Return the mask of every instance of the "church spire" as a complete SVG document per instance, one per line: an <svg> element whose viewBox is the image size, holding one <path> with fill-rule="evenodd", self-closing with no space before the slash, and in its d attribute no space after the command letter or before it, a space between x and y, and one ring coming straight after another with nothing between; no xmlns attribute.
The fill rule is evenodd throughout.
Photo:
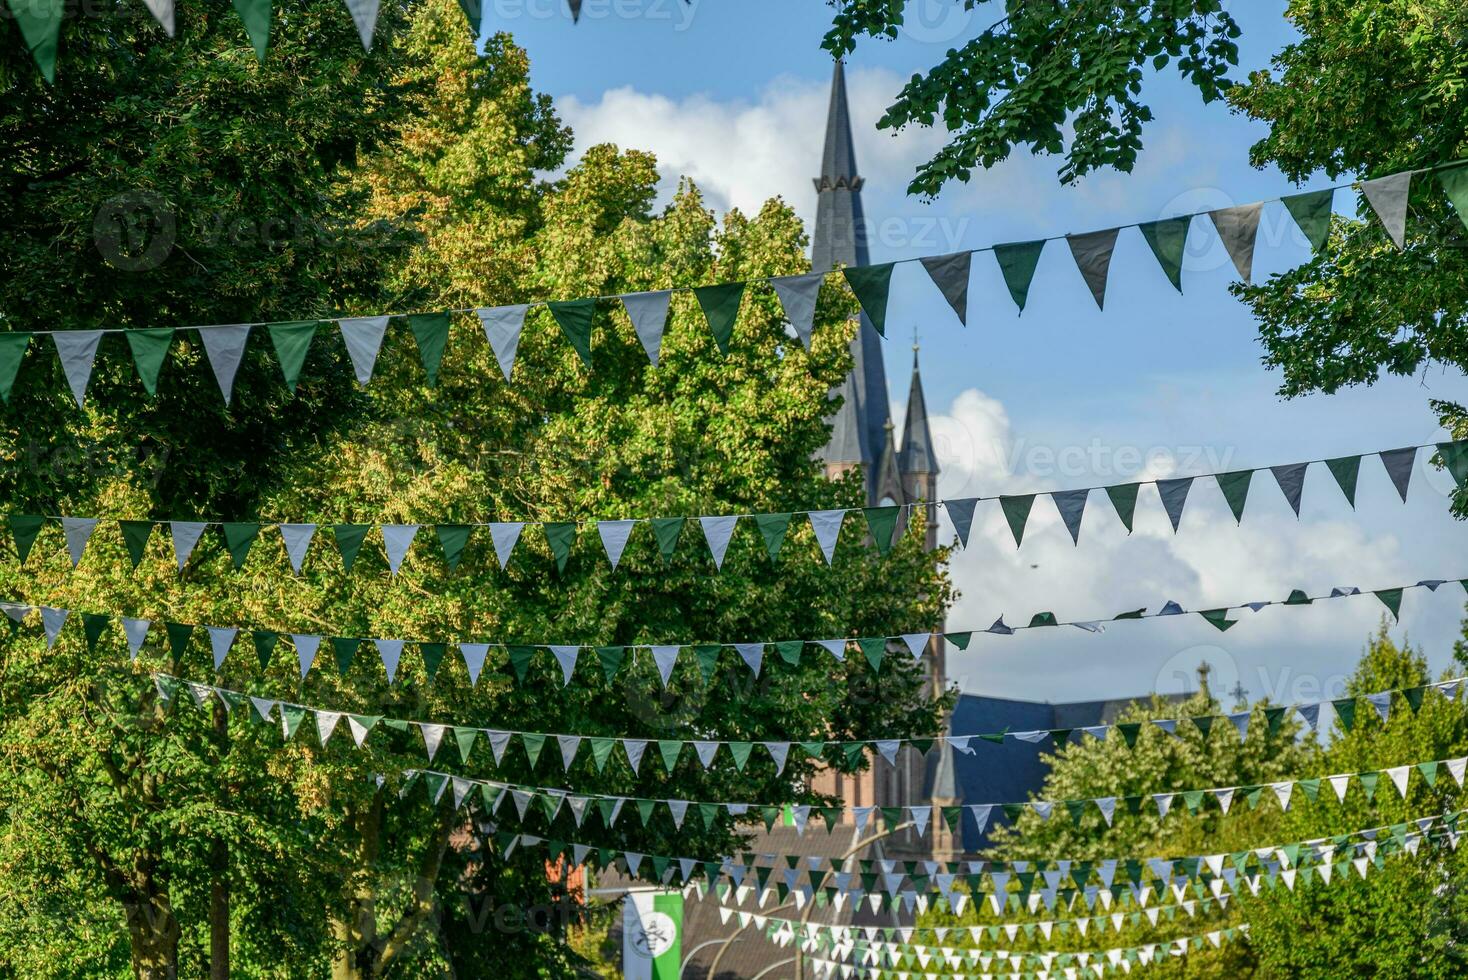
<svg viewBox="0 0 1468 980"><path fill-rule="evenodd" d="M936 476L939 471L939 465L933 445L918 360L918 346L915 342L913 346L913 365L903 433L903 444L899 460L900 470L904 477L913 476Z"/></svg>
<svg viewBox="0 0 1468 980"><path fill-rule="evenodd" d="M834 66L821 173L814 182L818 197L815 227L812 239L812 270L818 272L870 263L861 193L863 182L857 171L851 116L842 62L838 60ZM821 454L828 472L838 472L857 462L863 467L870 498L875 501L886 427L891 422L881 338L864 314L851 344L853 370L849 379L832 394L841 396L844 402L832 420L832 441Z"/></svg>

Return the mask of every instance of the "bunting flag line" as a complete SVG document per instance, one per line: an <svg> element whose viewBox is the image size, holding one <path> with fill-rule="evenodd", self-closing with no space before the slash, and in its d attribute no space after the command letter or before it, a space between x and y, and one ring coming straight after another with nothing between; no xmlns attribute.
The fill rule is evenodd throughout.
<svg viewBox="0 0 1468 980"><path fill-rule="evenodd" d="M361 384L369 381L389 320L406 320L417 342L429 386L436 384L452 315L477 315L507 383L511 381L516 350L527 312L543 306L590 370L597 303L614 303L623 309L651 363L657 366L671 295L691 293L721 354L729 352L742 300L751 285L762 285L773 293L802 346L810 347L817 296L828 274L806 273L636 293L600 295L566 300L536 300L512 305L295 321L168 327L14 331L0 336L0 397L8 402L17 372L33 337L51 335L63 364L63 373L80 406L99 342L111 333L125 336L144 389L153 396L163 360L175 331L197 331L226 404L252 330L269 333L288 388L292 393L317 329L335 322ZM1099 307L1103 307L1113 253L1121 229L1136 227L1169 280L1181 292L1182 257L1193 218L1206 215L1243 281L1250 281L1262 202L1081 233L842 269L832 273L852 291L868 321L885 337L892 273L898 264L919 263L963 325L967 325L968 277L974 253L993 251L1012 301L1022 313L1045 242L1065 240L1082 279ZM1450 201L1468 203L1468 160L1461 160L1278 199L1316 251L1324 245L1335 190L1355 185L1398 249L1404 247L1408 192L1413 176L1435 174L1440 190ZM269 29L270 0L234 0L238 9L253 11L258 20L252 34L262 46ZM19 20L24 35L28 21L37 30L32 0L10 0L12 8L28 10ZM376 0L349 0L354 16L376 6ZM365 42L371 29L358 19ZM45 7L63 0L33 0Z"/></svg>
<svg viewBox="0 0 1468 980"><path fill-rule="evenodd" d="M372 722L400 732L419 731L430 763L445 735L451 733L459 744L470 747L481 737L491 746L494 765L500 765L511 746L518 743L533 770L548 743L573 750L560 756L562 773L569 771L578 758L585 762L584 744L599 771L621 750L621 758L635 774L651 746L664 771L671 775L683 759L690 759L706 770L726 759L743 772L759 747L778 772L783 772L794 750L813 761L859 763L865 754L894 763L903 747L924 757L933 747L977 755L975 743L1040 745L1048 738L1054 748L1068 744L1072 738L1121 736L1129 749L1134 748L1143 731L1155 729L1179 740L1190 727L1206 740L1215 729L1230 727L1244 740L1250 727L1237 713L1107 724L1074 728L853 741L806 739L752 741L656 739L562 733L540 733L378 717ZM250 699L265 718L265 706L279 706L282 717L343 716L342 712L255 695L157 672L152 675L161 699L170 703L179 690L187 690L200 704L215 697L228 707ZM1286 718L1298 715L1309 728L1319 730L1322 707L1328 705L1346 728L1354 722L1354 699L1345 698L1261 708L1262 719L1268 731L1276 732ZM1464 692L1465 678L1457 678L1408 689L1376 692L1363 698L1387 719L1393 695L1400 697L1415 714L1431 689L1456 702ZM1003 816L1013 822L1023 811L1021 804L966 805L975 822ZM1160 794L1150 802L1164 815L1178 794ZM1115 812L1115 801L1093 802L1102 813ZM1118 801L1131 813L1143 804L1123 797ZM1462 763L1444 764L1461 783ZM1422 771L1423 779L1436 780L1434 775ZM1182 801L1193 810L1191 798ZM287 726L287 739L295 731Z"/></svg>
<svg viewBox="0 0 1468 980"><path fill-rule="evenodd" d="M1373 800L1382 782L1394 788L1399 798L1407 801L1414 771L1428 788L1436 786L1440 773L1449 773L1461 789L1468 756L1398 765L1381 769L1264 783L1080 799L1036 800L941 806L923 805L892 807L803 804L768 804L748 801L667 799L602 794L468 777L430 770L405 770L405 778L464 779L486 798L510 796L522 821L528 812L543 812L549 823L562 811L571 813L579 830L590 812L600 812L604 830L613 831L619 818L630 810L637 813L644 828L659 814L666 814L675 829L681 829L690 811L709 829L725 814L736 820L756 817L790 826L802 837L813 818L823 821L829 834L841 823L854 824L858 836L882 822L889 829L910 823L922 838L933 821L942 820L957 832L966 814L980 834L1002 814L1012 827L1023 813L1031 811L1047 822L1056 814L1067 814L1076 826L1093 810L1111 827L1118 812L1137 816L1154 807L1160 819L1184 810L1194 817L1213 809L1226 816L1238 802L1252 812L1266 799L1272 799L1283 814L1302 796L1313 803L1322 797L1322 787L1330 788L1325 797L1343 805L1351 785L1357 785L1367 803ZM424 730L425 743L435 755L447 730L454 733L460 763L468 765L479 729L431 725ZM604 771L617 745L613 740L590 740L592 757L598 772ZM1347 731L1345 706L1355 707L1352 699L1337 706L1338 719ZM746 749L733 757L742 772L750 756ZM367 725L356 742L361 749L371 728ZM269 724L268 709L251 716ZM777 771L783 771L784 755L776 759Z"/></svg>
<svg viewBox="0 0 1468 980"><path fill-rule="evenodd" d="M782 662L798 668L808 646L820 647L842 663L854 646L874 672L880 672L888 654L906 650L912 662L920 659L936 637L965 651L976 635L1012 635L1021 630L1070 626L1092 634L1102 633L1112 623L1197 615L1218 631L1228 631L1240 621L1228 616L1248 610L1255 614L1271 606L1307 606L1318 602L1372 595L1397 617L1406 590L1422 588L1432 592L1453 581L1468 591L1468 578L1422 580L1413 584L1372 590L1368 593L1357 587L1336 587L1328 594L1313 597L1296 588L1284 599L1251 602L1209 609L1189 610L1169 599L1155 613L1147 607L1122 612L1104 620L1061 621L1052 611L1034 613L1027 624L1008 626L1002 615L987 629L952 630L939 633L918 631L887 636L693 643L601 645L546 643L518 643L334 636L265 629L234 624L228 627L203 625L205 631L223 628L251 634L258 650L272 651L281 636L290 635L299 650L305 641L314 648L327 639L334 648L357 647L368 638L377 643L412 644L419 648L431 683L450 643L460 648L474 685L490 650L504 653L506 665L522 684L540 649L550 651L560 668L564 685L571 682L582 654L594 654L610 684L640 650L650 654L665 687L680 659L710 682L725 651L733 651L756 677L761 671L766 653L772 646ZM48 642L54 643L73 610L0 600L0 611L21 624L38 611L47 623ZM77 611L86 624L89 649L95 651L114 617L123 624L132 657L138 654L128 623L151 623L151 619L88 611ZM190 638L201 625L162 620L163 632L168 636L170 658L176 662L187 650ZM299 664L303 681L313 661L303 656ZM351 656L338 661L343 674L351 667ZM52 632L47 610L59 617ZM260 656L261 670L269 666L269 656Z"/></svg>
<svg viewBox="0 0 1468 980"><path fill-rule="evenodd" d="M1376 456L1404 504L1420 449L1431 450L1459 487L1468 486L1468 439L1328 459L1281 464L1253 469L1109 486L846 509L625 519L590 519L537 522L467 522L447 524L330 524L253 521L179 521L12 514L7 518L19 562L25 562L40 531L53 522L62 525L73 568L79 564L98 523L116 524L125 539L134 568L141 562L154 529L168 528L180 572L206 531L218 527L236 568L241 567L264 529L278 530L293 570L298 575L319 530L329 530L345 570L350 572L369 531L379 531L390 574L396 575L422 529L432 528L445 564L456 569L475 531L489 530L497 562L506 569L527 526L538 530L562 571L582 531L595 526L607 562L615 571L633 535L646 524L664 562L674 560L684 524L697 522L716 573L720 570L740 524L752 523L771 562L778 562L792 524L808 523L822 558L830 565L848 515L859 514L874 548L883 556L890 552L901 513L932 506L946 511L961 546L967 547L978 503L997 501L1017 548L1023 541L1037 495L1050 497L1066 531L1077 546L1090 493L1103 489L1130 534L1140 487L1152 484L1176 533L1194 485L1211 479L1237 522L1241 522L1256 473L1267 472L1296 516L1300 514L1308 468L1322 462L1350 505L1354 508L1362 458ZM74 538L72 529L84 526L87 534ZM81 401L84 383L75 396Z"/></svg>
<svg viewBox="0 0 1468 980"><path fill-rule="evenodd" d="M36 65L48 83L54 83L61 24L66 10L64 0L9 0L9 7L20 28L22 37ZM232 0L232 6L258 59L263 62L267 54L273 15L271 0ZM379 12L380 0L344 0L365 51L370 53ZM144 0L145 5L170 39L176 36L176 12L174 0ZM459 0L468 26L476 39L481 33L483 0ZM579 21L582 0L568 0L567 8L574 23Z"/></svg>

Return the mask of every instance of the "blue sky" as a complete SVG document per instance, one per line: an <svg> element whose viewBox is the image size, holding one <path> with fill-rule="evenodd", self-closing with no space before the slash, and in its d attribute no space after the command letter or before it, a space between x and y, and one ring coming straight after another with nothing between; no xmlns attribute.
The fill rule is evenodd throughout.
<svg viewBox="0 0 1468 980"><path fill-rule="evenodd" d="M916 265L898 267L889 313L886 355L895 417L906 400L914 329L921 335L924 384L944 465L942 496L1056 489L1274 464L1430 442L1441 437L1428 398L1468 399L1464 377L1438 369L1332 395L1281 401L1247 310L1226 292L1235 274L1205 218L1193 223L1181 297L1167 282L1134 228L1121 233L1104 312L1097 311L1062 242L1046 248L1024 317L1017 316L989 254L976 256L968 328L964 330ZM485 28L509 30L530 52L534 84L556 98L579 147L608 142L657 152L669 192L680 174L694 177L715 209L751 209L778 194L810 220L831 66L819 46L831 9L817 0L586 0L582 24L572 27L561 0L486 0ZM1298 521L1266 474L1256 479L1242 527L1236 527L1212 481L1197 483L1179 534L1173 536L1155 496L1144 490L1134 535L1126 536L1102 495L1092 495L1078 548L1073 546L1046 499L1037 501L1024 548L1016 552L995 506L976 519L971 546L952 566L962 596L950 615L949 628L983 627L1003 612L1011 623L1048 608L1064 619L1091 619L1173 598L1190 608L1282 597L1292 588L1379 587L1468 574L1464 527L1447 515L1447 478L1427 467L1423 453L1404 507L1375 460L1365 460L1357 510L1348 507L1322 466L1311 469ZM1170 70L1150 80L1146 95L1157 116L1133 174L1099 173L1070 188L1056 181L1060 160L1023 153L926 203L904 196L905 180L943 138L936 132L878 133L874 121L904 80L995 19L990 3L967 15L944 0L917 0L914 26L894 43L867 42L847 61L858 153L877 262L1086 230L1274 197L1293 189L1276 171L1251 169L1246 151L1265 130L1217 105L1205 107ZM950 678L967 691L1054 701L1182 689L1200 659L1209 659L1226 688L1238 679L1254 696L1307 700L1337 690L1383 610L1370 596L1302 608L1267 610L1220 635L1196 617L1115 626L1099 637L1068 630L977 638L968 653L950 655ZM1400 629L1444 668L1463 610L1462 589L1408 593ZM1261 68L1292 37L1281 0L1231 4L1244 25L1240 72ZM1289 268L1308 252L1277 203L1264 209L1254 277ZM1342 191L1336 209L1354 210L1355 194Z"/></svg>

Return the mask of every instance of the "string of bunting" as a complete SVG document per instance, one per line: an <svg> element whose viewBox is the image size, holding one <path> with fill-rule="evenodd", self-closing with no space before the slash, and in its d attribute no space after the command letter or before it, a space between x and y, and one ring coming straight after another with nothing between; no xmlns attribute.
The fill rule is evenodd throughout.
<svg viewBox="0 0 1468 980"><path fill-rule="evenodd" d="M892 807L794 804L774 805L746 802L651 798L591 793L466 777L434 770L405 770L406 786L422 778L434 797L447 779L456 804L478 792L491 815L497 815L506 797L511 798L518 819L523 823L531 813L541 813L549 826L565 809L580 829L589 813L599 813L604 830L612 831L626 808L636 812L644 829L660 814L666 814L676 830L681 830L690 811L698 815L706 830L714 827L725 814L735 820L759 816L769 831L777 822L791 826L803 837L812 816L824 819L828 834L849 815L859 837L880 817L888 831L909 824L921 838L935 818L943 821L958 834L967 810L978 834L984 834L994 810L1004 814L1012 825L1025 810L1047 821L1056 813L1068 813L1076 826L1093 809L1111 827L1119 807L1136 817L1150 798L1160 818L1166 818L1178 801L1195 817L1211 803L1225 816L1239 799L1253 812L1267 794L1276 800L1281 813L1290 811L1296 789L1313 803L1320 798L1322 786L1328 786L1342 805L1351 785L1357 785L1367 803L1372 802L1383 776L1405 802L1414 770L1429 788L1436 787L1439 769L1445 769L1461 789L1468 757L1405 764L1382 769L1256 784L1180 790L1141 795L942 806L914 805ZM1347 716L1354 720L1355 699L1343 699L1336 715L1348 731ZM461 762L467 765L477 731L458 744ZM1389 699L1378 699L1381 715L1384 722L1389 711Z"/></svg>
<svg viewBox="0 0 1468 980"><path fill-rule="evenodd" d="M656 855L496 830L486 835L507 858L518 846L544 846L550 862L562 858L599 869L614 868L629 875L673 887L699 881L714 886L725 880L737 889L748 881L761 892L773 887L780 901L805 886L810 897L822 891L829 901L840 895L858 905L865 900L876 913L884 904L895 910L901 902L911 914L918 894L926 894L954 909L954 896L963 895L965 902L985 893L996 916L1012 906L1021 911L1036 888L1059 898L1060 882L1073 882L1078 889L1094 878L1108 889L1119 874L1138 891L1149 878L1160 886L1155 891L1185 889L1198 882L1217 895L1285 886L1293 891L1298 876L1327 878L1354 860L1376 861L1394 852L1414 852L1438 834L1456 850L1464 811L1449 812L1332 836L1229 852L1178 857L1024 861L908 861L863 859L872 870L837 870L838 863L850 868L859 864L853 859L837 862L814 855L762 855L712 860Z"/></svg>
<svg viewBox="0 0 1468 980"><path fill-rule="evenodd" d="M701 767L707 770L725 755L742 773L759 745L780 774L795 749L812 759L859 764L867 751L893 764L904 745L925 755L934 745L976 755L975 742L1001 744L1007 741L1036 744L1048 738L1058 747L1077 735L1105 739L1114 729L1132 749L1143 731L1155 728L1177 739L1191 726L1204 738L1227 724L1246 739L1250 712L1096 725L1077 728L891 739L841 740L763 740L759 741L658 739L572 734L551 734L407 720L324 709L155 673L154 680L161 700L169 703L182 688L201 706L216 697L230 711L248 702L259 720L272 723L278 713L284 739L293 739L309 715L321 745L325 745L344 720L358 749L364 747L371 732L379 726L400 732L419 731L430 763L450 734L465 760L480 737L488 743L496 766L501 765L511 744L518 743L533 771L547 746L554 744L563 772L570 772L578 757L588 756L599 772L614 758L617 747L630 770L636 775L649 748L670 776L689 748ZM1458 700L1465 687L1465 678L1460 677L1418 687L1340 699L1261 708L1268 731L1276 733L1287 716L1296 715L1314 731L1320 727L1323 707L1328 705L1345 728L1354 723L1357 700L1363 700L1387 719L1393 695L1401 698L1415 713L1431 689L1450 700ZM990 817L994 804L968 804L974 819ZM1025 803L999 806L1004 814L1015 820ZM460 789L468 793L472 787L467 781ZM1129 810L1135 805L1127 798L1122 798Z"/></svg>
<svg viewBox="0 0 1468 980"><path fill-rule="evenodd" d="M61 26L66 9L65 0L9 0L9 9L38 68L47 82L54 82ZM273 0L231 0L260 62L264 61L268 48L273 15ZM345 0L345 4L359 35L364 51L371 51L380 5L379 0ZM149 11L171 39L176 33L176 0L143 0ZM481 31L483 0L457 0L476 39ZM567 0L573 21L579 20L583 0Z"/></svg>
<svg viewBox="0 0 1468 980"><path fill-rule="evenodd" d="M913 947L885 949L830 949L808 959L817 978L862 978L866 980L937 980L942 977L973 976L968 973L931 972L934 965L952 970L980 969L983 980L998 976L1050 978L1057 969L1066 979L1120 972L1130 974L1134 968L1152 965L1210 947L1216 948L1248 933L1248 923L1214 930L1202 935L1184 936L1168 940L1094 951L1004 951L982 952L970 949ZM849 961L859 957L864 961L858 964ZM905 972L912 969L923 971L916 974ZM789 944L769 937L779 945Z"/></svg>
<svg viewBox="0 0 1468 980"><path fill-rule="evenodd" d="M888 554L897 540L902 512L927 502L861 508L640 519L421 524L328 524L345 572L353 570L369 532L378 530L390 575L397 575L424 527L431 527L443 560L451 571L459 567L475 531L488 530L498 564L506 570L527 526L539 529L559 571L564 572L581 529L594 525L609 566L616 571L637 527L648 525L663 561L672 562L686 524L697 523L716 571L720 571L740 521L752 521L771 562L777 562L796 517L806 518L824 561L830 566L847 516L856 510L863 515L867 537L882 556ZM1153 485L1176 534L1195 481L1213 478L1237 522L1241 522L1254 475L1269 471L1297 518L1301 510L1307 469L1323 462L1351 506L1355 506L1362 459L1376 455L1404 504L1407 497L1419 450L1433 450L1459 486L1468 485L1468 439L1244 470L1047 492L1076 545L1090 492L1103 489L1121 523L1131 533L1141 486ZM276 529L293 572L299 575L322 524L249 521L108 520L116 524L134 569L142 562L155 529L167 526L178 571L183 572L207 531L217 527L234 568L242 568L264 529ZM59 525L71 565L78 567L103 517L9 514L7 520L19 563L25 563L46 526ZM1038 493L943 499L933 503L947 513L961 545L967 548L978 503L997 501L1019 548Z"/></svg>
<svg viewBox="0 0 1468 980"><path fill-rule="evenodd" d="M1272 606L1294 607L1364 595L1360 587L1334 587L1329 594L1312 597L1298 588L1286 598L1192 611L1169 599L1154 613L1145 608L1121 612L1107 620L1061 621L1052 611L1033 613L1027 625L1008 626L1002 615L988 629L935 632L924 631L888 636L711 643L595 645L531 643L526 644L436 640L432 641L293 633L237 626L204 625L215 671L221 671L242 633L248 633L261 670L266 670L283 636L290 636L303 682L325 646L329 648L341 675L349 673L363 644L370 639L390 683L395 683L403 655L410 643L418 649L428 682L433 682L452 644L459 649L472 685L476 685L491 651L501 654L518 682L523 683L540 650L548 651L561 673L563 685L570 685L583 653L593 654L608 684L613 683L640 650L650 655L663 687L669 686L678 661L695 666L705 685L713 681L723 652L731 649L756 677L760 676L768 648L773 647L783 663L798 668L807 646L820 647L841 663L854 645L872 671L879 672L888 653L902 644L916 662L938 638L966 651L975 635L1012 635L1021 630L1071 626L1093 634L1104 632L1108 623L1157 619L1196 614L1221 632L1239 623L1228 615L1248 609L1255 613ZM38 617L49 649L57 643L68 622L79 618L89 651L94 652L116 619L130 656L135 660L158 624L172 662L183 660L201 626L192 623L122 616L50 606L0 600L0 611L19 625ZM1424 579L1416 583L1370 591L1398 619L1406 591L1421 588L1433 591L1453 580L1468 591L1468 579Z"/></svg>
<svg viewBox="0 0 1468 980"><path fill-rule="evenodd" d="M598 301L619 301L651 363L657 365L673 293L692 293L719 350L727 354L748 286L763 283L776 294L789 325L805 346L810 346L818 296L828 273L803 274L635 293L406 314L383 314L345 318L171 327L16 331L0 335L0 396L7 400L32 336L50 335L76 403L82 406L101 338L116 332L125 338L141 382L151 396L176 331L196 331L226 404L231 401L234 381L253 331L267 333L288 387L293 393L317 330L335 323L360 384L368 384L390 320L405 319L416 341L428 385L435 386L447 345L452 315L476 314L506 382L510 381L526 316L534 308L545 308L588 370L592 365L592 338ZM891 278L896 265L918 261L961 321L966 326L972 255L992 250L1012 299L1022 313L1045 243L1064 239L1098 307L1103 306L1113 251L1121 228L1137 227L1169 279L1181 292L1181 269L1192 219L1207 214L1244 281L1250 280L1256 234L1264 201L1084 233L843 269L838 272L879 334L885 334ZM1468 227L1468 162L1462 160L1279 198L1317 252L1329 232L1335 190L1357 186L1397 247L1404 247L1409 190L1413 175L1432 173ZM238 3L268 4L270 0L234 0ZM11 0L12 6L30 4L32 0Z"/></svg>

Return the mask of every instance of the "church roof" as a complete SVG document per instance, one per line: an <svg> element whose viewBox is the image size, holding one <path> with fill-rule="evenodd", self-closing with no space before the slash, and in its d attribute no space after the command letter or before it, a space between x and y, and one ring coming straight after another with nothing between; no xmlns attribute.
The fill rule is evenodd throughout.
<svg viewBox="0 0 1468 980"><path fill-rule="evenodd" d="M939 464L934 450L919 367L916 345L914 347L913 367L903 433L903 444L899 461L900 471L904 474L938 474Z"/></svg>

